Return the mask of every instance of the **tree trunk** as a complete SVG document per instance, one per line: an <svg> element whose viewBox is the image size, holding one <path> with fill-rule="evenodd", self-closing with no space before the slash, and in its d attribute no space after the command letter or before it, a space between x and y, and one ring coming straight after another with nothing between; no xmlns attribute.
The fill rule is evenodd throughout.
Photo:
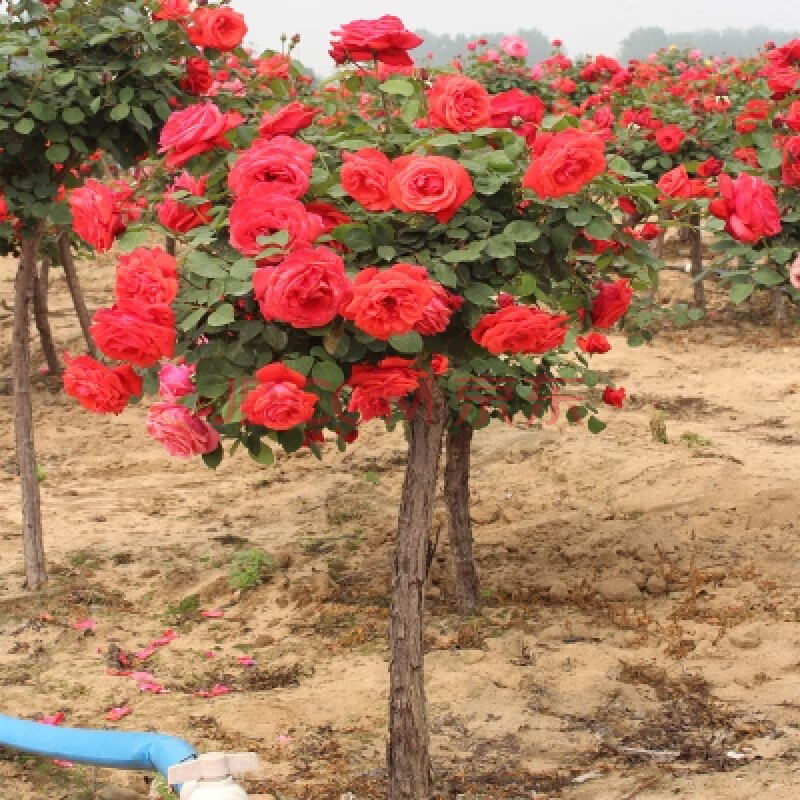
<svg viewBox="0 0 800 800"><path fill-rule="evenodd" d="M470 518L469 495L470 453L474 430L471 425L461 422L448 429L446 444L445 495L448 513L448 529L458 612L466 616L477 614L480 609L480 589L473 552L473 536Z"/></svg>
<svg viewBox="0 0 800 800"><path fill-rule="evenodd" d="M49 269L50 263L48 258L44 256L41 260L40 268L34 278L33 301L35 323L40 336L40 340L50 375L58 375L63 371L57 353L50 326L48 310L48 291Z"/></svg>
<svg viewBox="0 0 800 800"><path fill-rule="evenodd" d="M89 353L97 359L98 353L89 331L91 323L90 316L83 295L73 257L68 233L64 232L59 237L58 243L61 260L68 286Z"/></svg>
<svg viewBox="0 0 800 800"><path fill-rule="evenodd" d="M781 331L787 327L789 322L789 312L787 299L787 295L782 291L781 287L772 287L772 301L773 325Z"/></svg>
<svg viewBox="0 0 800 800"><path fill-rule="evenodd" d="M690 215L689 221L690 225L690 247L691 273L693 281L693 286L694 306L702 309L706 309L706 300L703 279L700 277L703 271L702 242L702 236L700 226L700 215L695 213Z"/></svg>
<svg viewBox="0 0 800 800"><path fill-rule="evenodd" d="M390 626L390 675L388 763L388 800L423 800L428 797L430 788L430 765L423 664L424 658L424 608L427 550L446 415L446 403L440 388L434 384L430 407L420 404L410 419L408 443L408 457L400 507L392 587Z"/></svg>
<svg viewBox="0 0 800 800"><path fill-rule="evenodd" d="M38 246L41 236L41 228L31 237L22 237L22 253L15 281L14 314L12 340L12 382L14 421L17 458L20 477L22 511L24 560L27 588L32 591L40 590L46 581L46 577L42 533L40 494L35 453L30 380L29 304L36 271Z"/></svg>
<svg viewBox="0 0 800 800"><path fill-rule="evenodd" d="M167 236L165 241L167 254L175 257L177 253L177 243L175 237L171 236Z"/></svg>

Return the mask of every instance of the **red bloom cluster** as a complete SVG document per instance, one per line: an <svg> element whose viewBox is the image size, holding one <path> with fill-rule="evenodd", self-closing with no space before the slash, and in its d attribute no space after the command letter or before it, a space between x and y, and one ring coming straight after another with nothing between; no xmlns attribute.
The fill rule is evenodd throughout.
<svg viewBox="0 0 800 800"><path fill-rule="evenodd" d="M359 62L376 60L386 64L398 66L407 66L413 63L407 51L418 47L423 41L419 36L407 30L399 18L389 15L385 15L376 20L355 20L332 32L332 40L330 54L337 64L342 64L348 61Z"/></svg>

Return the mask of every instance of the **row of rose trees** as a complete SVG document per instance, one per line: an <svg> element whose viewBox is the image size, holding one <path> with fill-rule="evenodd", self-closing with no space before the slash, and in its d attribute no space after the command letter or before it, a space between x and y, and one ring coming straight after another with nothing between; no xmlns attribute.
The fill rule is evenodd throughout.
<svg viewBox="0 0 800 800"><path fill-rule="evenodd" d="M442 442L447 439L446 491L464 609L477 607L467 491L471 432L495 419L541 418L570 394L567 418L597 434L605 427L593 402L602 376L589 367L589 356L610 348L601 332L625 317L634 341L644 341L655 311L630 307L634 289L647 289L658 267L648 247L650 215L706 214L709 197L666 191L680 176L655 186L646 164L614 154L630 143L614 118L598 118L590 98L636 103L635 69L626 80L606 62L587 72L585 107L571 104L563 55L551 81L521 71L519 44L508 39L506 56L428 75L414 72L409 52L422 42L395 17L350 23L334 33L331 53L340 70L325 86L315 88L286 53L251 59L240 46L247 30L240 15L226 6L191 9L188 1L120 4L69 0L46 4L28 0L3 35L15 70L0 71L12 145L0 152L7 214L13 214L22 252L15 305L14 383L26 542L38 542L38 552L26 554L29 587L44 580L41 538L32 535L39 516L28 389L27 292L41 236L71 218L75 233L97 250L107 250L126 223L120 191L93 180L79 187L74 170L97 148L124 166L157 148L163 157L144 169L151 216L180 242L181 261L160 248L139 246L129 232L117 266L114 306L95 313L90 332L105 362L85 355L68 360L65 389L90 410L119 413L149 385L160 393L147 416L147 430L177 457L201 456L211 468L240 448L261 465L271 464L275 446L289 453L308 446L321 458L332 441L342 450L356 440L361 423L378 418L407 425L408 455L394 562L390 635L389 797L426 798L431 784L423 675L423 618L429 530ZM774 232L774 197L763 179L743 175L702 188L717 197L731 237L740 237L743 217L755 247ZM625 390L605 386L602 401L621 406ZM57 201L66 187L69 206Z"/></svg>

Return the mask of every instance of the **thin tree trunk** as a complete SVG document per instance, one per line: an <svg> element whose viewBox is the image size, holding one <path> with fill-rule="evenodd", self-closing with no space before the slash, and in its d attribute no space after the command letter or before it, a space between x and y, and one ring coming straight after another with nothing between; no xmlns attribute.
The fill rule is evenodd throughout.
<svg viewBox="0 0 800 800"><path fill-rule="evenodd" d="M41 228L31 237L22 237L22 253L15 281L14 314L12 340L12 382L14 421L17 458L20 477L22 511L24 560L27 588L32 591L40 590L46 581L42 531L40 494L35 453L30 379L29 298L33 289L37 263L37 254L41 233Z"/></svg>
<svg viewBox="0 0 800 800"><path fill-rule="evenodd" d="M88 352L94 357L98 358L98 353L89 331L91 323L90 315L86 306L72 253L69 234L65 232L59 235L58 246L61 260L68 286L79 321L87 347Z"/></svg>
<svg viewBox="0 0 800 800"><path fill-rule="evenodd" d="M470 453L474 430L471 425L461 422L449 428L446 441L445 496L448 513L448 528L458 613L467 616L478 613L480 609L480 589L473 552L473 536L470 517L469 500Z"/></svg>
<svg viewBox="0 0 800 800"><path fill-rule="evenodd" d="M165 241L167 254L175 257L177 253L177 242L174 236L167 236Z"/></svg>
<svg viewBox="0 0 800 800"><path fill-rule="evenodd" d="M701 277L703 270L702 243L702 236L700 226L700 215L695 213L690 215L689 221L690 225L690 247L691 273L693 281L693 286L694 306L705 310L706 306L705 286Z"/></svg>
<svg viewBox="0 0 800 800"><path fill-rule="evenodd" d="M772 294L773 325L780 330L786 328L789 322L789 316L787 296L780 287L772 287Z"/></svg>
<svg viewBox="0 0 800 800"><path fill-rule="evenodd" d="M388 764L388 800L425 800L430 792L430 762L424 679L424 608L427 550L446 415L446 401L438 386L433 386L430 407L420 404L411 418L408 442L408 457L400 507L393 578L390 624L390 674Z"/></svg>
<svg viewBox="0 0 800 800"><path fill-rule="evenodd" d="M35 321L50 375L58 375L63 371L59 360L53 338L49 320L48 307L48 284L50 263L48 258L44 256L41 260L39 271L34 276L33 304Z"/></svg>

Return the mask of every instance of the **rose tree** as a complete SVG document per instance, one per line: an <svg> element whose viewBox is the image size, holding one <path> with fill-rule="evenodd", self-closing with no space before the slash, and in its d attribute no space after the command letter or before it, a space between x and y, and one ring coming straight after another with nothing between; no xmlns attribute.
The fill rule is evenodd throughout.
<svg viewBox="0 0 800 800"><path fill-rule="evenodd" d="M446 72L429 81L409 75L407 50L419 42L396 17L347 24L335 34L334 57L347 67L317 93L308 93L287 60L277 73L274 58L238 69L239 91L179 109L166 122L159 141L172 180L157 199L157 218L183 243L178 286L175 260L157 248L139 248L119 260L114 307L96 312L92 332L100 352L122 365L112 369L81 358L68 366L66 388L90 409L117 412L138 389L138 374L162 396L148 413L147 428L175 456L201 455L211 468L241 447L259 464L271 464L275 446L289 453L308 446L319 456L331 439L343 450L357 438L361 423L374 419L407 423L408 459L399 518L393 577L390 635L389 795L393 798L426 798L431 787L423 671L423 618L428 538L443 432L483 427L493 418L539 418L558 405L560 389L569 381L579 388L566 416L596 433L604 428L591 394L602 377L589 367L588 355L609 350L602 333L626 315L635 287L646 287L654 272L647 245L625 227L616 203L632 193L646 206L654 189L621 158L607 158L603 138L556 117L528 143L507 124L491 124L490 96L479 82ZM607 387L602 399L621 406L624 390Z"/></svg>

